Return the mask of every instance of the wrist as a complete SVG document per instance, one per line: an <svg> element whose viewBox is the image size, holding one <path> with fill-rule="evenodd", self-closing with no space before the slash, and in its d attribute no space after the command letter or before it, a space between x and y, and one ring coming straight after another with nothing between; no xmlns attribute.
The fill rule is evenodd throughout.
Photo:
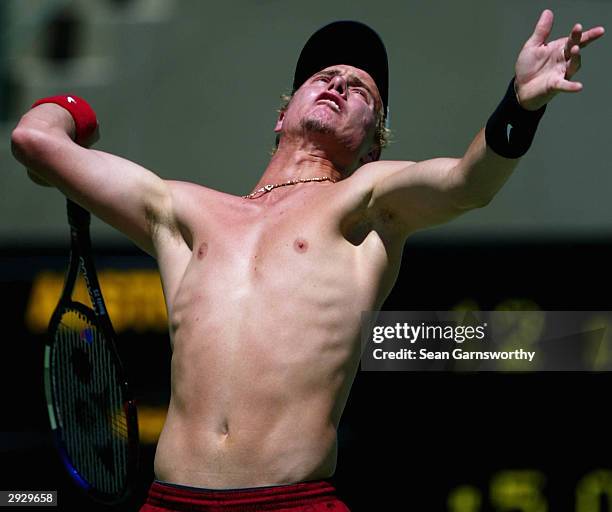
<svg viewBox="0 0 612 512"><path fill-rule="evenodd" d="M96 114L88 103L83 99L75 95L60 95L41 99L32 104L32 108L41 107L50 104L65 111L72 119L74 125L69 125L67 120L65 114L60 114L56 108L54 111L59 116L63 116L63 126L76 143L85 146L95 137L98 129L98 124Z"/></svg>
<svg viewBox="0 0 612 512"><path fill-rule="evenodd" d="M485 136L487 144L494 152L503 157L513 159L519 158L524 155L531 146L538 124L546 109L546 104L534 111L521 105L515 78L513 78L508 87L505 95L495 111L488 120L485 130Z"/></svg>
<svg viewBox="0 0 612 512"><path fill-rule="evenodd" d="M521 94L524 89L524 87L520 85L514 77L514 89L517 102L524 110L531 112L535 112L545 107L547 102L533 100L529 101L522 98Z"/></svg>
<svg viewBox="0 0 612 512"><path fill-rule="evenodd" d="M44 124L49 130L65 132L74 141L76 134L76 127L75 122L70 112L58 104L50 103L44 103L38 105L31 109L28 115L30 119L38 124Z"/></svg>

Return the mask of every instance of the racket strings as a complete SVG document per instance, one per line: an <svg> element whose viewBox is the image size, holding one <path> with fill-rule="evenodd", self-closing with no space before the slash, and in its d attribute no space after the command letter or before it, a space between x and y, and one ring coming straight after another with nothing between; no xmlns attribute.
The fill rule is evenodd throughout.
<svg viewBox="0 0 612 512"><path fill-rule="evenodd" d="M128 429L126 412L123 408L125 402L116 369L116 359L102 333L79 311L69 310L64 312L56 333L51 360L51 366L54 377L54 394L56 410L63 433L67 454L82 479L100 491L115 494L120 493L126 485L128 461Z"/></svg>

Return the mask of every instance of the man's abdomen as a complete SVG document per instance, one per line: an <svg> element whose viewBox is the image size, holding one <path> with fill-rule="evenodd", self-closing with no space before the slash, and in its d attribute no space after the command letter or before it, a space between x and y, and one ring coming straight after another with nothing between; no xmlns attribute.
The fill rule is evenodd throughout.
<svg viewBox="0 0 612 512"><path fill-rule="evenodd" d="M345 242L326 245L306 233L300 238L308 241L308 252L301 253L295 249L292 237L285 242L277 230L271 246L230 248L210 242L205 262L192 261L172 305L171 323L173 342L172 375L172 399L166 424L158 445L155 468L158 479L185 485L213 488L247 487L283 484L328 477L334 472L336 457L336 431L359 360L359 324L361 311L369 308L376 295L355 272L365 269L355 261L356 249Z"/></svg>
<svg viewBox="0 0 612 512"><path fill-rule="evenodd" d="M282 413L270 409L268 421L262 421L262 410L254 411L246 403L241 413L198 418L191 414L179 413L171 403L166 422L158 443L155 461L155 473L157 479L178 484L215 489L242 488L284 484L326 478L334 473L336 461L336 428L332 425L323 426L318 418L309 418L310 414L306 410L299 413L288 410Z"/></svg>

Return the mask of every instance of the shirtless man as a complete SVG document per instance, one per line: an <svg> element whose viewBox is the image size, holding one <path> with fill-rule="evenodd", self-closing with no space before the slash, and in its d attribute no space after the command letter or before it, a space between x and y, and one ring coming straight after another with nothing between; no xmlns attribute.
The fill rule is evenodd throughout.
<svg viewBox="0 0 612 512"><path fill-rule="evenodd" d="M275 126L280 145L251 195L236 197L190 183L163 180L142 167L107 153L88 149L95 137L74 105L82 100L47 99L24 115L11 137L15 155L37 182L47 182L125 234L158 261L168 311L172 348L172 394L166 423L160 437L155 460L156 478L143 511L173 510L180 501L200 506L189 510L241 510L249 504L248 510L348 510L325 479L333 475L336 463L336 431L360 358L360 312L379 309L394 283L405 240L411 233L488 204L528 149L544 106L559 92L579 92L583 85L570 80L580 67L580 50L604 34L603 26L584 31L577 23L568 36L547 43L554 15L546 9L517 58L514 83L483 130L478 133L462 158L441 158L419 162L380 160L380 126L387 100L386 52L377 35L365 25L342 22L324 27L307 43L296 69L295 93ZM335 52L330 63L323 49Z"/></svg>

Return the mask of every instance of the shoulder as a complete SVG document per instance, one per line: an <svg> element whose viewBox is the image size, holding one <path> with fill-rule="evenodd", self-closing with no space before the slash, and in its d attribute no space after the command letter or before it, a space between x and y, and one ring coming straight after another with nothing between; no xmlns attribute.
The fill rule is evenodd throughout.
<svg viewBox="0 0 612 512"><path fill-rule="evenodd" d="M164 180L168 192L169 200L169 207L164 209L164 215L156 219L155 234L157 239L182 241L191 247L192 239L191 219L195 208L202 203L208 192L214 192L212 190L192 182L173 180Z"/></svg>
<svg viewBox="0 0 612 512"><path fill-rule="evenodd" d="M374 162L367 163L356 170L351 177L352 178L361 183L370 183L374 184L390 175L412 166L418 162L412 161L379 160Z"/></svg>
<svg viewBox="0 0 612 512"><path fill-rule="evenodd" d="M386 160L367 163L356 170L350 177L343 180L350 192L354 193L360 196L367 197L369 202L376 187L379 184L386 178L409 167L413 166L417 162L409 161L396 161Z"/></svg>
<svg viewBox="0 0 612 512"><path fill-rule="evenodd" d="M217 219L227 214L228 209L232 209L240 199L239 197L191 182L174 180L165 180L170 193L172 206L171 224L174 232L180 232L185 241L190 245L195 231L212 223Z"/></svg>
<svg viewBox="0 0 612 512"><path fill-rule="evenodd" d="M178 215L185 215L195 208L200 209L204 206L208 207L220 200L228 200L226 199L234 196L191 182L174 180L165 180L172 199L174 213Z"/></svg>
<svg viewBox="0 0 612 512"><path fill-rule="evenodd" d="M393 222L393 217L387 214L383 209L379 209L373 199L378 185L386 178L409 167L416 163L411 161L376 161L364 165L359 168L350 176L342 180L335 192L334 204L336 208L341 209L344 215L353 223L361 226L365 224L391 237L397 236L397 229Z"/></svg>
<svg viewBox="0 0 612 512"><path fill-rule="evenodd" d="M210 190L202 186L192 182L183 181L175 180L165 180L166 183L173 197L184 197L200 193L204 190Z"/></svg>
<svg viewBox="0 0 612 512"><path fill-rule="evenodd" d="M170 180L165 180L168 187L174 200L186 200L205 199L209 201L222 200L226 200L230 198L235 198L236 196L212 189L196 183L186 181ZM189 206L189 203L188 203L182 206Z"/></svg>

